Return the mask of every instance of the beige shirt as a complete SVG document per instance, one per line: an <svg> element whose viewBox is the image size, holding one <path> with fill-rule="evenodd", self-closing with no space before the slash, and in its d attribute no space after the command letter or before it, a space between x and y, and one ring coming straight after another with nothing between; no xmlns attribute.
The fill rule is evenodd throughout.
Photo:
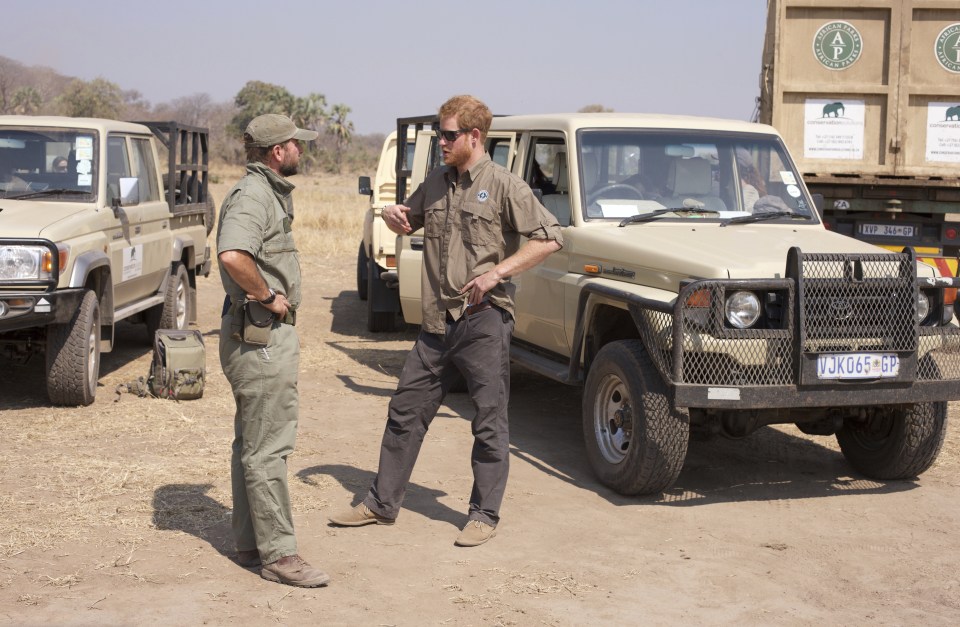
<svg viewBox="0 0 960 627"><path fill-rule="evenodd" d="M459 293L466 283L490 270L519 249L522 237L533 239L552 239L563 245L559 224L537 199L524 181L485 156L460 177L455 168L443 166L435 169L405 203L411 210L407 217L414 230L424 227L424 241L422 275L422 327L426 332L444 335L447 312L458 320L466 307L467 295ZM515 285L504 280L486 294L489 301L513 314Z"/></svg>

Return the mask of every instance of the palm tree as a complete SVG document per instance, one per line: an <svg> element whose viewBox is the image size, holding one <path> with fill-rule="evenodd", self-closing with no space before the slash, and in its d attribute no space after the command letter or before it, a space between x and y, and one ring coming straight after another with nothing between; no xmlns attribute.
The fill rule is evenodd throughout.
<svg viewBox="0 0 960 627"><path fill-rule="evenodd" d="M298 127L304 128L321 132L327 121L329 115L326 109L326 99L324 95L315 92L301 98L297 98L290 116ZM314 142L308 142L304 147L304 152L301 162L305 172L309 172L319 159L319 146Z"/></svg>
<svg viewBox="0 0 960 627"><path fill-rule="evenodd" d="M11 101L13 113L21 115L32 115L38 112L42 104L42 99L40 93L33 87L22 87L16 90L13 95Z"/></svg>
<svg viewBox="0 0 960 627"><path fill-rule="evenodd" d="M334 136L336 144L336 170L339 175L342 170L342 162L343 150L351 141L354 128L352 121L347 121L347 116L351 110L346 104L337 104L332 106L330 117L327 128L327 132Z"/></svg>

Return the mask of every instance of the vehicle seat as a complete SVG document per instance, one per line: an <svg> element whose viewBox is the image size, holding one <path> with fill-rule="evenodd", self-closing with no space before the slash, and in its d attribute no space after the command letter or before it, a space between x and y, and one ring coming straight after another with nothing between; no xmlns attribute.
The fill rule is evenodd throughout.
<svg viewBox="0 0 960 627"><path fill-rule="evenodd" d="M584 191L587 195L598 186L599 175L599 164L596 153L592 152L584 152L580 154L581 165L583 176Z"/></svg>
<svg viewBox="0 0 960 627"><path fill-rule="evenodd" d="M569 186L566 156L565 152L558 152L555 157L553 178L552 179L555 189L554 193L543 196L543 204L557 219L560 226L568 226L570 222Z"/></svg>
<svg viewBox="0 0 960 627"><path fill-rule="evenodd" d="M690 199L702 202L706 210L722 211L726 209L725 205L721 199L713 194L713 185L710 162L702 158L697 157L688 159L675 159L670 162L667 180L667 186L673 196L666 201L672 206L678 207L683 205L683 200Z"/></svg>

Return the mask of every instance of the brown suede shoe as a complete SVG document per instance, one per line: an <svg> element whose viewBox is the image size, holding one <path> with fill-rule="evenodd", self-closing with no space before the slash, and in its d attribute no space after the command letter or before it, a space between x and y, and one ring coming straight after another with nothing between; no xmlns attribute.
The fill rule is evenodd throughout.
<svg viewBox="0 0 960 627"><path fill-rule="evenodd" d="M477 546L486 542L496 535L496 527L480 521L474 520L469 520L459 535L455 542L455 546L468 547Z"/></svg>
<svg viewBox="0 0 960 627"><path fill-rule="evenodd" d="M331 580L327 574L311 566L298 555L284 557L272 563L263 565L261 572L261 577L269 581L299 587L309 588L326 586Z"/></svg>
<svg viewBox="0 0 960 627"><path fill-rule="evenodd" d="M350 527L356 527L375 523L381 525L391 525L395 523L395 519L386 518L371 511L368 507L362 503L351 509L344 511L328 517L329 522L335 525Z"/></svg>
<svg viewBox="0 0 960 627"><path fill-rule="evenodd" d="M237 550L236 561L242 568L253 568L261 565L261 559L257 549L251 550Z"/></svg>

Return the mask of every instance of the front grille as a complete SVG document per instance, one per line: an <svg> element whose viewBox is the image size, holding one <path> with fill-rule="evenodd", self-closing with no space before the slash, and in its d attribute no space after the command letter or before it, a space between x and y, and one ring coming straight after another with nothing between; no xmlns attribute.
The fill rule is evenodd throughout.
<svg viewBox="0 0 960 627"><path fill-rule="evenodd" d="M804 254L794 249L788 261L786 278L774 279L696 281L681 289L671 314L637 302L631 310L646 349L667 381L677 384L739 386L832 385L831 379L818 380L816 369L818 354L833 353L897 354L901 364L899 375L886 381L903 385L914 381L960 381L960 329L954 324L933 327L919 326L916 321L917 277L912 253L854 255L832 254ZM765 312L756 328L739 330L725 321L723 309L726 297L737 289L759 293Z"/></svg>
<svg viewBox="0 0 960 627"><path fill-rule="evenodd" d="M799 303L799 325L801 348L804 353L859 351L915 351L917 347L916 301L917 293L915 265L910 255L876 255L800 254L797 287Z"/></svg>

